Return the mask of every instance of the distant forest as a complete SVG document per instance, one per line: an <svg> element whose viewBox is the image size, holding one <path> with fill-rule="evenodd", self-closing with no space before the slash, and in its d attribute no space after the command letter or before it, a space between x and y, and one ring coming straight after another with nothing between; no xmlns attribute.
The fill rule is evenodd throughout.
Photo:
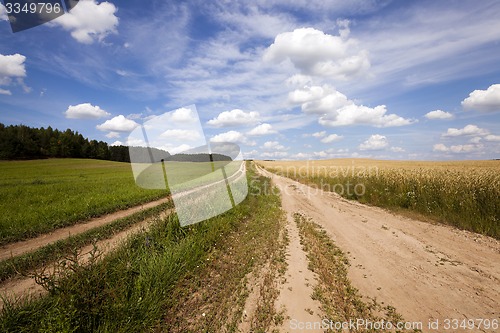
<svg viewBox="0 0 500 333"><path fill-rule="evenodd" d="M54 158L83 158L107 160L123 162L130 162L129 146L110 146L105 141L90 140L84 137L80 134L69 129L62 131L50 127L46 128L33 128L23 125L14 125L6 126L0 122L0 160L14 160L31 159ZM210 160L209 154L180 154L172 155L166 151L154 148L133 147L131 148L134 160L142 162L178 161L205 162ZM219 154L213 154L212 160L217 161L231 161L230 157Z"/></svg>

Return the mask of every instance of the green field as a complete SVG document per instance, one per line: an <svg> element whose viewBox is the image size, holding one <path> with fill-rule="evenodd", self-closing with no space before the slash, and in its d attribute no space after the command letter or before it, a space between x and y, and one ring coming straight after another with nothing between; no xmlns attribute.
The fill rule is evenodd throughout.
<svg viewBox="0 0 500 333"><path fill-rule="evenodd" d="M243 312L245 301L249 293L246 286L248 274L253 271L260 272L266 267L265 277L268 282L261 290L261 296L264 301L257 306L257 321L252 323L252 332L268 332L273 323L278 323L280 318L274 307L274 302L278 294L273 280L278 271L284 272L286 238L284 234L284 216L280 206L280 198L277 194L264 195L264 188L269 188L269 179L255 175L251 168L246 176L254 182L249 196L239 205L227 212L211 219L183 228L179 224L175 214L156 222L149 231L135 235L114 253L85 265L75 264L68 259L64 260L66 274L47 276L42 285L50 292L47 297L10 303L0 312L0 331L5 332L235 332Z"/></svg>
<svg viewBox="0 0 500 333"><path fill-rule="evenodd" d="M151 164L147 163L131 163L134 169L137 177L137 181L145 188L153 188L165 185L164 177L167 176L169 189L174 193L210 184L224 179L222 175L222 168L228 178L239 170L244 161L233 161L229 162L225 161L205 162L189 162L167 161L168 162Z"/></svg>
<svg viewBox="0 0 500 333"><path fill-rule="evenodd" d="M73 224L77 222L166 196L169 192L165 190L148 190L138 187L135 183L131 169L130 164L126 163L86 159L48 159L44 160L18 161L0 161L0 244L6 243L35 236L57 228Z"/></svg>

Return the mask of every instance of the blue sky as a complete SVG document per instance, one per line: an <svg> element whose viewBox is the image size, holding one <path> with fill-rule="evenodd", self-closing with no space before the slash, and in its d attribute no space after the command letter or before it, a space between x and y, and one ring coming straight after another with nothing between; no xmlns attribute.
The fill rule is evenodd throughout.
<svg viewBox="0 0 500 333"><path fill-rule="evenodd" d="M245 2L227 1L89 1L83 1L69 13L47 24L13 34L7 21L4 8L0 9L0 122L7 124L23 124L36 127L71 128L90 138L107 141L111 144L127 143L129 133L138 125L154 116L194 104L198 112L207 140L237 142L246 158L289 159L311 159L345 157L424 160L500 158L500 3L496 1L392 1L361 0L349 1L288 1L278 0Z"/></svg>

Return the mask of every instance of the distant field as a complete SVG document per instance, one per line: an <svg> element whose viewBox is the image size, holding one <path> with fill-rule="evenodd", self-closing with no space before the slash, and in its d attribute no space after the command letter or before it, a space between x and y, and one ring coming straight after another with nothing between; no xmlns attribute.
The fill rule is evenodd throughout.
<svg viewBox="0 0 500 333"><path fill-rule="evenodd" d="M163 183L164 172L167 174L168 184L173 193L213 183L223 179L222 171L223 167L228 178L237 172L241 168L243 161L189 162L166 161L162 167L162 163L149 164L145 163L134 163L132 164L138 175L138 182L142 183L146 187L155 187Z"/></svg>
<svg viewBox="0 0 500 333"><path fill-rule="evenodd" d="M130 165L125 163L85 159L48 159L46 160L20 161L0 161L0 244L31 237L66 225L159 198L168 195L167 190L148 190L140 188L135 184Z"/></svg>
<svg viewBox="0 0 500 333"><path fill-rule="evenodd" d="M495 237L500 239L500 161L463 161L441 162L405 161L390 161L363 159L335 159L319 161L261 161L257 163L271 171L327 190L336 192L347 198L382 207L413 211L450 225Z"/></svg>

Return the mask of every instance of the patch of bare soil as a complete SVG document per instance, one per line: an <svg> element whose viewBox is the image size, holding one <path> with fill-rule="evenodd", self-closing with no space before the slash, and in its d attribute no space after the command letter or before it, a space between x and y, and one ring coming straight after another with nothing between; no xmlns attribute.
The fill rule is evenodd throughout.
<svg viewBox="0 0 500 333"><path fill-rule="evenodd" d="M90 256L94 251L94 246L97 250L99 255L103 256L109 253L115 249L129 237L134 234L148 229L155 218L149 218L139 223L138 223L127 229L117 233L110 238L101 240L95 243L79 249L79 254L77 259L79 263L84 264L88 261ZM12 300L16 301L26 297L37 297L44 294L45 292L41 285L37 284L33 276L27 277L17 277L6 281L0 285L0 295L12 301ZM43 271L46 274L51 275L58 263L54 262L46 265ZM160 218L164 218L174 210L170 209L160 214ZM2 309L5 301L0 297L0 309Z"/></svg>
<svg viewBox="0 0 500 333"><path fill-rule="evenodd" d="M436 225L395 215L382 209L346 200L334 193L326 192L261 170L266 176L271 177L281 192L284 208L289 215L295 212L303 212L324 228L333 241L346 253L351 264L348 275L353 284L364 296L395 307L407 322L421 322L424 332L437 331L428 328L429 321L439 320L439 331L444 331L446 320L453 319L463 320L498 319L500 315L500 242L491 238L442 225ZM309 319L317 317L317 305L310 301L310 290L305 287L306 278L313 282L315 277L304 271L304 258L299 245L293 241L293 228L289 222L291 238L289 264L289 271L294 278L288 276L295 284L280 296L280 302L289 308L289 315ZM314 314L309 317L302 312L308 303ZM458 327L454 332L482 331L476 328L472 330ZM483 330L490 333L496 330Z"/></svg>

